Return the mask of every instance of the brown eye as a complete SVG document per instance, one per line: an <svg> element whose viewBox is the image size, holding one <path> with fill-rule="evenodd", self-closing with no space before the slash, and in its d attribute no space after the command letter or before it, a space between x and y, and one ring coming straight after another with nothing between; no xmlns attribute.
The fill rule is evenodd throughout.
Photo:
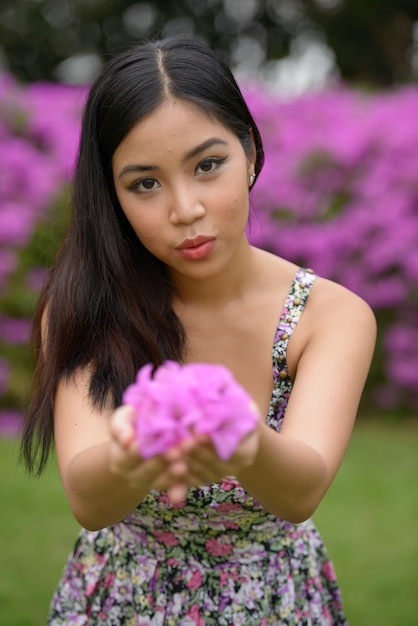
<svg viewBox="0 0 418 626"><path fill-rule="evenodd" d="M200 164L200 169L205 172L207 172L211 171L214 165L214 162L212 161L206 161Z"/></svg>
<svg viewBox="0 0 418 626"><path fill-rule="evenodd" d="M226 157L222 158L213 158L205 159L200 162L196 168L196 174L208 174L213 172L217 170L223 163L226 159Z"/></svg>
<svg viewBox="0 0 418 626"><path fill-rule="evenodd" d="M157 180L153 178L143 178L134 182L129 188L129 190L139 193L145 193L153 191L159 187L159 184Z"/></svg>
<svg viewBox="0 0 418 626"><path fill-rule="evenodd" d="M146 179L142 179L144 180L140 181L144 189L149 190L153 189L156 181L154 179L148 178Z"/></svg>

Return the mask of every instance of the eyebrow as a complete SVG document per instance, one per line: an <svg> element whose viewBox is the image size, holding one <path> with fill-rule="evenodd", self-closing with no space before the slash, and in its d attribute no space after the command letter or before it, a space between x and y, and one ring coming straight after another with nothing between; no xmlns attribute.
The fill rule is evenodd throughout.
<svg viewBox="0 0 418 626"><path fill-rule="evenodd" d="M226 141L219 138L214 137L207 140L197 146L186 153L183 159L183 162L186 162L197 156L199 154L215 145L229 145ZM128 173L137 172L144 172L152 170L160 170L159 166L155 165L136 164L134 165L128 165L122 168L122 169L118 176L119 179Z"/></svg>
<svg viewBox="0 0 418 626"><path fill-rule="evenodd" d="M183 161L185 162L197 156L201 152L215 145L228 145L226 141L219 138L214 137L207 140L200 144L196 147L185 154Z"/></svg>

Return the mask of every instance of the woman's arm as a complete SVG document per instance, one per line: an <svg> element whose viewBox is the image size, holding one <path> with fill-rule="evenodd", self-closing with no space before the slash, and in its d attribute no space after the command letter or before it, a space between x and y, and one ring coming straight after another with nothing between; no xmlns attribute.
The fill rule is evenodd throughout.
<svg viewBox="0 0 418 626"><path fill-rule="evenodd" d="M169 490L174 501L182 498L187 486L218 482L225 475L235 475L246 489L269 511L292 522L301 522L313 513L332 481L340 465L350 437L374 349L376 330L374 317L369 307L358 297L335 284L322 281L322 288L311 294L308 307L291 340L288 355L289 363L294 358L295 379L281 432L277 433L260 419L258 427L243 440L230 461L222 462L217 456L211 443L205 437L191 438L163 455L143 462L137 450L133 425L134 415L131 407L122 407L113 412L109 409L101 413L92 409L87 396L88 375L81 373L68 383L62 382L57 391L55 406L55 436L58 461L63 484L75 516L82 525L93 530L115 523L131 512L152 488Z"/></svg>
<svg viewBox="0 0 418 626"><path fill-rule="evenodd" d="M246 489L269 511L297 524L312 515L332 481L341 463L351 434L375 345L376 327L374 316L367 304L346 289L322 279L321 284L315 285L302 319L289 344L288 360L298 351L294 362L296 374L281 432L277 433L263 422L259 424L258 452L247 467L237 466L235 475ZM213 458L213 451L207 446L192 453L189 463L191 481L197 483L201 477L208 481L216 480L215 475L235 468L218 465ZM213 469L212 473L207 472L208 467Z"/></svg>
<svg viewBox="0 0 418 626"><path fill-rule="evenodd" d="M63 485L75 518L81 525L90 530L96 530L117 522L130 513L142 500L152 488L174 488L182 473L183 464L176 462L173 469L161 455L145 461L140 458L134 435L134 410L128 406L121 407L113 412L110 408L100 412L93 409L88 397L88 372L80 372L69 382L61 381L57 390L54 409L54 420L55 442L59 469Z"/></svg>

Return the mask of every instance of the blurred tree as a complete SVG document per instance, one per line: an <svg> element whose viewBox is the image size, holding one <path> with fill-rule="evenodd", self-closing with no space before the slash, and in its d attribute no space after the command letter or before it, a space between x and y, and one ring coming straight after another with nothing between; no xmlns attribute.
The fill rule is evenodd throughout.
<svg viewBox="0 0 418 626"><path fill-rule="evenodd" d="M414 77L413 56L413 47L418 45L417 27L418 23L418 0L306 0L306 6L310 17L326 34L328 45L333 49L340 72L348 80L363 81L380 85L386 85L396 82L408 82Z"/></svg>
<svg viewBox="0 0 418 626"><path fill-rule="evenodd" d="M413 63L414 25L418 19L418 0L170 0L154 0L139 2L126 0L2 0L0 6L0 42L3 65L23 81L43 79L72 79L71 69L78 60L86 75L78 73L78 81L89 80L103 60L145 38L174 33L185 33L201 36L234 67L246 64L252 69L260 68L266 60L282 58L287 55L293 41L305 32L325 41L333 50L342 76L348 80L369 82L378 86L408 81L414 78Z"/></svg>

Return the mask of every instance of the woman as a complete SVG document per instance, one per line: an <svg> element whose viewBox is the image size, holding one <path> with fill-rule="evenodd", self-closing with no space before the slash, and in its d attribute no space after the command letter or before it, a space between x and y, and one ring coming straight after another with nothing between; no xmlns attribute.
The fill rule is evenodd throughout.
<svg viewBox="0 0 418 626"><path fill-rule="evenodd" d="M33 328L38 355L34 395L23 435L22 451L30 471L42 472L53 437L62 481L76 519L83 527L52 602L48 624L216 624L220 625L299 624L346 624L339 589L321 537L310 518L334 478L348 443L375 344L375 321L369 307L353 293L286 260L250 246L246 235L250 190L263 166L262 142L255 123L229 69L208 48L195 39L174 38L142 45L111 60L93 85L86 106L74 185L73 212L69 230L41 297ZM220 460L209 440L192 435L163 454L144 460L134 440L134 408L120 405L122 395L140 367L150 362L157 367L166 360L217 363L227 366L259 407L260 419L227 462Z"/></svg>

